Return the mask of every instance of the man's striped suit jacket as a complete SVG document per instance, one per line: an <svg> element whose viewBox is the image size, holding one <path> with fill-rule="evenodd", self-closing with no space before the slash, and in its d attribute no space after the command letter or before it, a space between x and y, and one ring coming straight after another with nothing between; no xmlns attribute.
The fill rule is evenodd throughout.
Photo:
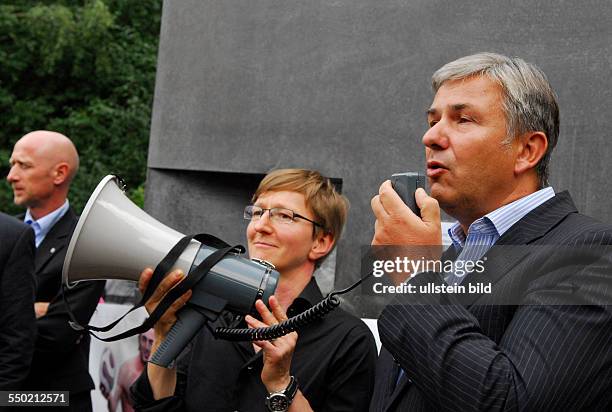
<svg viewBox="0 0 612 412"><path fill-rule="evenodd" d="M612 227L578 213L569 193L562 192L529 213L506 232L486 255L485 272L468 275L462 284L492 283L492 293L451 297L430 295L408 296L386 307L378 321L379 334L383 345L377 369L375 389L370 411L435 411L518 410L522 411L595 410L612 410L612 259L609 251L612 240ZM428 283L445 284L439 273L422 273L409 282L416 285ZM400 364L405 373L397 383Z"/></svg>

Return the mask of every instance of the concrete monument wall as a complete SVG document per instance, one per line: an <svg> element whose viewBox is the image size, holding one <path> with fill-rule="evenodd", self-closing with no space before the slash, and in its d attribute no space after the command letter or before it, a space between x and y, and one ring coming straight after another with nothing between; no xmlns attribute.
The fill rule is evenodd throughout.
<svg viewBox="0 0 612 412"><path fill-rule="evenodd" d="M450 0L311 0L184 0L164 2L149 156L145 208L153 215L183 232L213 232L231 242L245 243L242 210L259 180L268 170L283 167L315 168L336 180L351 203L349 222L334 258L319 277L325 288L346 286L359 277L359 248L370 243L373 232L373 218L369 204L380 183L394 172L424 169L424 151L420 140L426 128L425 111L431 102L430 75L444 63L474 52L490 51L519 56L542 67L558 94L561 108L561 136L553 159L551 182L556 190L570 189L580 210L608 222L612 221L611 188L606 170L612 155L609 127L612 96L610 81L612 70L612 3L606 0L563 1L555 0L457 2ZM356 291L347 298L347 307L359 316L375 316L376 309Z"/></svg>

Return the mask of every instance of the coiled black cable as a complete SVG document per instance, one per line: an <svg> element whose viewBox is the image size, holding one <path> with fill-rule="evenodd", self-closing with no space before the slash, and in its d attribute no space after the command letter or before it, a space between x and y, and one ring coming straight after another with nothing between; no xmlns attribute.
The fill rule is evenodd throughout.
<svg viewBox="0 0 612 412"><path fill-rule="evenodd" d="M334 291L321 301L305 311L291 318L272 326L260 328L229 328L217 327L213 333L216 338L232 341L244 341L271 340L285 335L301 328L326 315L340 305L340 301L337 296L348 292L364 281L372 273L369 273L348 288L338 291Z"/></svg>

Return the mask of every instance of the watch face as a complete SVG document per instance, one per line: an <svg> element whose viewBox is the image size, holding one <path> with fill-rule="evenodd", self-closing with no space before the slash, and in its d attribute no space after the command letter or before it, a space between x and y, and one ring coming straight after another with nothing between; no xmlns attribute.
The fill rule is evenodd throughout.
<svg viewBox="0 0 612 412"><path fill-rule="evenodd" d="M285 395L281 394L272 394L269 399L269 409L272 411L287 411L289 407L289 403L287 398Z"/></svg>

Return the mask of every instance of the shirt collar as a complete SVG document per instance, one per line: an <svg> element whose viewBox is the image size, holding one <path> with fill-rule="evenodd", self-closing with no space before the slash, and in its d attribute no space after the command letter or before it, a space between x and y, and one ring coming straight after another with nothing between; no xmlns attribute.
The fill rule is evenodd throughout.
<svg viewBox="0 0 612 412"><path fill-rule="evenodd" d="M289 318L303 312L323 299L323 297L314 277L313 276L307 285L297 298L292 302L287 311L287 315Z"/></svg>
<svg viewBox="0 0 612 412"><path fill-rule="evenodd" d="M469 227L468 232L475 231L480 233L487 232L496 231L496 238L500 237L516 223L527 214L551 198L556 195L552 187L546 187L501 207L474 221ZM449 236L455 246L463 247L466 237L460 224L457 222L448 229Z"/></svg>
<svg viewBox="0 0 612 412"><path fill-rule="evenodd" d="M39 227L40 230L39 235L41 237L41 241L45 237L53 226L62 218L69 208L69 202L67 198L63 205L57 209L52 212L37 220L35 220L32 216L29 208L28 208L24 217L24 222L28 223L30 221L33 226L35 222Z"/></svg>

